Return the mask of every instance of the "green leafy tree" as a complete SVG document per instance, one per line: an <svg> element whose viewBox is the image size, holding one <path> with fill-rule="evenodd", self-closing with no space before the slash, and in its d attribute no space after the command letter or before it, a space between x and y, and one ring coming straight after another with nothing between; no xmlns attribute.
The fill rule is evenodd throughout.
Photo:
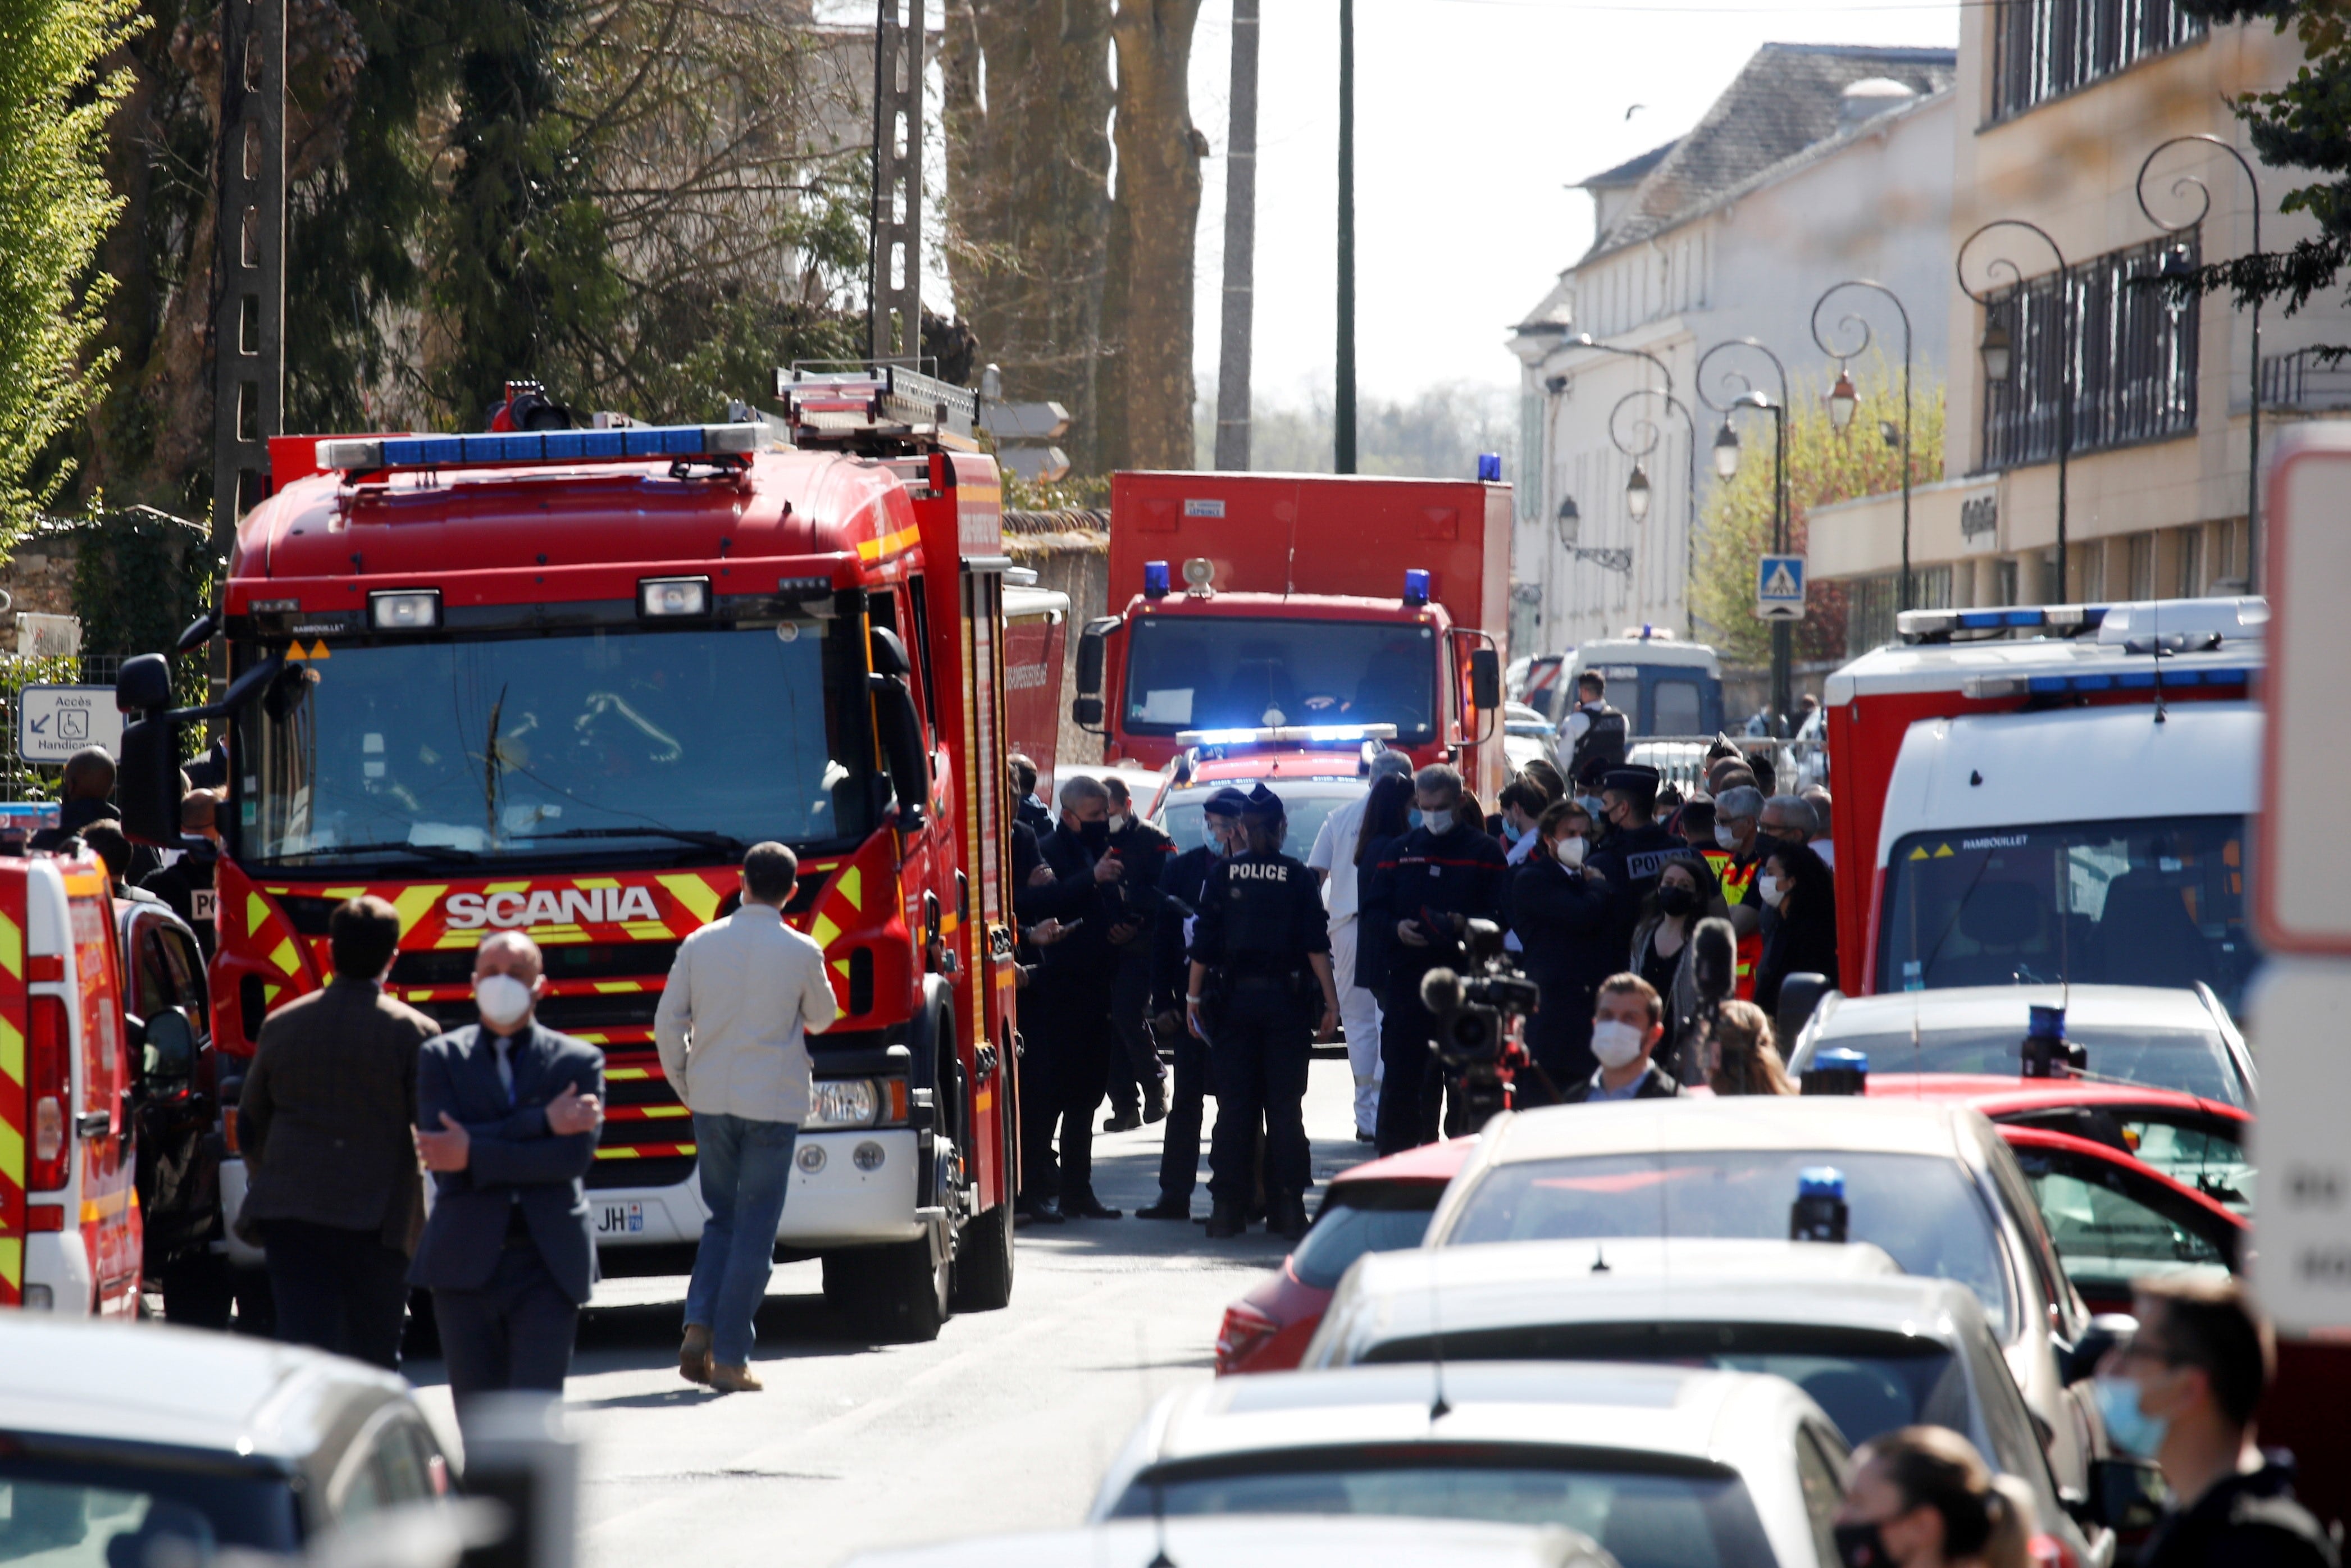
<svg viewBox="0 0 2351 1568"><path fill-rule="evenodd" d="M1704 502L1692 599L1700 634L1732 663L1758 666L1770 662L1770 627L1753 615L1757 564L1771 545L1773 455L1770 418L1744 412L1735 418L1745 448L1736 476ZM1855 370L1859 405L1848 429L1841 434L1831 423L1820 384L1800 379L1792 389L1786 461L1790 554L1806 551L1810 509L1830 503L1898 491L1903 478L1900 445L1883 437L1885 426L1899 432L1903 413L1900 376L1879 361ZM1844 657L1845 595L1839 584L1813 580L1809 586L1805 618L1796 628L1793 656L1802 663ZM1943 473L1945 408L1941 385L1914 383L1911 434L1913 486L1938 480Z"/></svg>
<svg viewBox="0 0 2351 1568"><path fill-rule="evenodd" d="M46 449L68 432L99 391L111 361L89 352L101 327L110 283L90 270L104 235L122 207L104 177L105 120L128 89L124 75L102 63L128 42L135 18L135 0L0 0L0 540L20 533L69 476L69 470L43 463Z"/></svg>

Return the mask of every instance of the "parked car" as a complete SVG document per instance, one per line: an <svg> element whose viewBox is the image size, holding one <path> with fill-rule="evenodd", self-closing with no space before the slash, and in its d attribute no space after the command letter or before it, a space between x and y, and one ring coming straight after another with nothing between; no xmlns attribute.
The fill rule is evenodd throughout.
<svg viewBox="0 0 2351 1568"><path fill-rule="evenodd" d="M2031 1006L2064 1008L2067 1040L2086 1051L2088 1071L2097 1080L2163 1088L2246 1109L2257 1100L2258 1074L2241 1033L2212 989L2200 983L2179 988L2048 984L1959 987L1858 998L1831 991L1823 996L1790 1050L1789 1071L1801 1076L1822 1048L1837 1047L1863 1051L1877 1072L1959 1073L2018 1078Z"/></svg>
<svg viewBox="0 0 2351 1568"><path fill-rule="evenodd" d="M2104 1561L2113 1547L2069 1517L2032 1421L1978 1300L1956 1282L1903 1276L1885 1250L1872 1244L1652 1239L1423 1249L1367 1258L1343 1282L1301 1364L1310 1369L1427 1361L1604 1361L1698 1366L1784 1376L1817 1403L1855 1446L1914 1422L1944 1426L1965 1435L1996 1468L2022 1478L2035 1494L2040 1521L2036 1557L2076 1568Z"/></svg>
<svg viewBox="0 0 2351 1568"><path fill-rule="evenodd" d="M1 1554L13 1559L71 1546L71 1553L35 1561L142 1566L180 1558L150 1555L153 1542L171 1536L187 1543L186 1562L208 1561L221 1548L287 1555L329 1527L350 1527L400 1505L429 1503L446 1493L449 1477L444 1455L405 1382L354 1361L258 1340L158 1325L137 1327L8 1313L0 1324L0 1499L5 1499Z"/></svg>
<svg viewBox="0 0 2351 1568"><path fill-rule="evenodd" d="M1381 1515L1570 1526L1586 1533L1623 1568L1822 1568L1842 1490L1848 1445L1816 1404L1782 1377L1673 1367L1488 1362L1453 1366L1372 1366L1217 1381L1168 1395L1146 1416L1104 1478L1089 1518L1095 1521L1218 1515Z"/></svg>
<svg viewBox="0 0 2351 1568"><path fill-rule="evenodd" d="M1261 781L1281 797L1287 818L1286 852L1302 860L1311 849L1324 820L1342 807L1366 795L1369 784L1356 773L1357 760L1351 753L1326 756L1245 757L1203 763L1186 785L1164 784L1145 817L1172 838L1179 851L1203 843L1204 804L1219 789L1235 787L1246 792Z"/></svg>
<svg viewBox="0 0 2351 1568"><path fill-rule="evenodd" d="M1179 1563L1185 1568L1425 1568L1439 1563L1449 1568L1616 1568L1583 1534L1555 1527L1535 1528L1453 1521L1259 1515L1240 1518L1124 1519L1077 1529L968 1539L920 1547L861 1553L848 1560L843 1568L1153 1568L1154 1564Z"/></svg>
<svg viewBox="0 0 2351 1568"><path fill-rule="evenodd" d="M1429 1223L1428 1245L1659 1236L1784 1239L1802 1169L1828 1166L1843 1173L1852 1239L1879 1245L1910 1275L1954 1280L1977 1295L2028 1406L2045 1426L2059 1486L2085 1492L2091 1461L2105 1450L2104 1432L2083 1383L2094 1369L2082 1355L2092 1316L2063 1271L2031 1187L2007 1146L1980 1112L1945 1101L1818 1096L1678 1100L1556 1107L1502 1115L1490 1122Z"/></svg>
<svg viewBox="0 0 2351 1568"><path fill-rule="evenodd" d="M1364 1253L1417 1247L1439 1197L1476 1141L1464 1138L1430 1145L1350 1167L1330 1179L1311 1228L1279 1268L1228 1307L1216 1341L1217 1375L1288 1370L1297 1364L1343 1275Z"/></svg>

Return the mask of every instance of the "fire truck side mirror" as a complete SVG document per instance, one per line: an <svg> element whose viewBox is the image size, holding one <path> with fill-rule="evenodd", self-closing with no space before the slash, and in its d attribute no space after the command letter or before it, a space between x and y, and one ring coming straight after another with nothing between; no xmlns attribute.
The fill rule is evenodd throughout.
<svg viewBox="0 0 2351 1568"><path fill-rule="evenodd" d="M869 690L873 697L881 737L900 814L900 831L913 831L924 825L929 795L928 763L918 716L908 686L898 677L876 674L869 676Z"/></svg>
<svg viewBox="0 0 2351 1568"><path fill-rule="evenodd" d="M1104 675L1106 643L1106 622L1091 622L1081 630L1077 649L1075 669L1075 694L1081 698L1099 698ZM1098 701L1096 718L1100 717Z"/></svg>
<svg viewBox="0 0 2351 1568"><path fill-rule="evenodd" d="M131 658L123 663L116 684L117 708L128 713L145 715L170 708L172 703L172 674L168 661L160 653L146 653Z"/></svg>
<svg viewBox="0 0 2351 1568"><path fill-rule="evenodd" d="M179 739L181 725L162 714L129 724L123 732L117 772L117 795L124 835L135 842L174 849L180 845Z"/></svg>
<svg viewBox="0 0 2351 1568"><path fill-rule="evenodd" d="M1473 701L1481 713L1497 712L1502 706L1502 689L1501 672L1498 651L1490 647L1479 647L1470 653L1470 669Z"/></svg>

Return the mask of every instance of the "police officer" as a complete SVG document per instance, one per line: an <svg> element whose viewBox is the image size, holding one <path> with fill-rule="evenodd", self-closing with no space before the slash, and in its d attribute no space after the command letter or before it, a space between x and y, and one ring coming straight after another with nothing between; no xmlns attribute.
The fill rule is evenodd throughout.
<svg viewBox="0 0 2351 1568"><path fill-rule="evenodd" d="M1125 870L1123 881L1133 934L1124 943L1115 943L1113 1014L1120 1045L1112 1061L1109 1089L1113 1115L1101 1131L1114 1134L1162 1120L1165 1114L1166 1078L1149 1024L1155 972L1154 936L1164 910L1158 885L1175 853L1173 840L1139 816L1124 781L1113 773L1101 780L1110 797L1108 844Z"/></svg>
<svg viewBox="0 0 2351 1568"><path fill-rule="evenodd" d="M1508 869L1502 846L1463 811L1463 782L1457 769L1435 764L1416 773L1414 800L1421 823L1384 850L1361 894L1361 922L1382 922L1386 977L1382 1014L1383 1079L1375 1130L1377 1152L1383 1155L1437 1141L1441 1092L1432 1053L1435 1022L1421 1000L1421 983L1428 969L1453 963L1468 918L1501 921Z"/></svg>
<svg viewBox="0 0 2351 1568"><path fill-rule="evenodd" d="M1026 909L1055 922L1050 934L1032 928L1031 941L1042 949L1042 961L1022 1005L1027 1043L1041 1059L1045 1094L1024 1085L1022 1207L1031 1223L1070 1218L1118 1219L1121 1212L1100 1202L1092 1184L1092 1116L1104 1097L1115 1033L1111 1019L1114 934L1124 929L1124 903L1117 887L1124 870L1108 845L1108 794L1098 780L1080 774L1065 779L1059 789L1061 821L1040 843L1041 864L1051 871L1053 883L1024 890ZM1057 1163L1053 1143L1057 1125L1060 1134Z"/></svg>
<svg viewBox="0 0 2351 1568"><path fill-rule="evenodd" d="M1685 852L1681 839L1655 821L1655 800L1662 777L1655 768L1628 763L1608 770L1602 778L1602 814L1607 831L1601 847L1586 863L1610 888L1614 905L1606 939L1617 967L1629 959L1632 935L1646 900L1654 892L1665 862Z"/></svg>
<svg viewBox="0 0 2351 1568"><path fill-rule="evenodd" d="M1296 1241L1308 1227L1302 1195L1310 1178L1310 1153L1301 1113L1312 1040L1334 1035L1339 1008L1318 881L1301 862L1280 852L1287 821L1280 799L1259 782L1241 812L1248 847L1214 869L1205 885L1191 947L1186 1014L1188 1031L1207 1040L1219 1106L1211 1151L1212 1239L1240 1235L1252 1188L1255 1134L1261 1116L1265 1125L1268 1228ZM1319 1025L1306 978L1310 971L1322 997Z"/></svg>
<svg viewBox="0 0 2351 1568"><path fill-rule="evenodd" d="M1630 730L1627 716L1605 701L1606 678L1599 669L1585 669L1577 677L1577 706L1569 718L1568 729L1572 747L1567 772L1580 785L1594 775L1625 764Z"/></svg>
<svg viewBox="0 0 2351 1568"><path fill-rule="evenodd" d="M1233 853L1247 847L1240 818L1248 796L1230 786L1212 794L1203 808L1203 841L1177 853L1162 871L1159 889L1164 897L1155 941L1155 1010L1161 1019L1180 1018L1189 990L1187 950L1191 925L1209 877ZM1173 1036L1173 1086L1165 1120L1158 1201L1137 1211L1137 1218L1164 1220L1189 1219L1192 1196L1196 1185L1205 1098L1213 1089L1206 1043L1180 1024L1161 1033Z"/></svg>

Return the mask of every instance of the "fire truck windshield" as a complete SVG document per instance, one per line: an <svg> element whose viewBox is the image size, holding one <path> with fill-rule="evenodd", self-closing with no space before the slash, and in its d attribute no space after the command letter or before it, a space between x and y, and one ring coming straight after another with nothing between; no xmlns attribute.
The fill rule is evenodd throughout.
<svg viewBox="0 0 2351 1568"><path fill-rule="evenodd" d="M1123 708L1124 727L1133 734L1170 736L1186 729L1304 725L1393 724L1402 743L1424 743L1433 738L1437 653L1434 628L1421 623L1155 614L1137 617L1130 633Z"/></svg>
<svg viewBox="0 0 2351 1568"><path fill-rule="evenodd" d="M1915 833L1898 840L1887 863L1876 986L1880 992L1991 984L2073 982L2168 987L2205 982L2232 1011L2258 960L2244 909L2245 822L2240 816L2126 820Z"/></svg>
<svg viewBox="0 0 2351 1568"><path fill-rule="evenodd" d="M440 861L551 855L641 854L684 840L723 851L768 839L800 844L861 836L874 823L873 768L853 760L871 743L844 743L841 695L846 679L864 680L852 618L845 635L813 621L738 629L622 631L342 645L240 715L236 852L250 862L340 865L403 853Z"/></svg>

